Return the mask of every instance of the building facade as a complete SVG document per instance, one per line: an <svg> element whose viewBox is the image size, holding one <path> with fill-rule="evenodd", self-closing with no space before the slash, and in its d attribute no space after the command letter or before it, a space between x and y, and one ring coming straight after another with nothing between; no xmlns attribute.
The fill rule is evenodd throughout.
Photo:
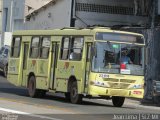
<svg viewBox="0 0 160 120"><path fill-rule="evenodd" d="M128 26L137 25L146 25L148 22L148 15L147 6L150 2L145 2L145 0L142 0L144 5L143 7L137 7L142 3L138 2L134 2L137 0L52 0L51 2L39 9L35 11L34 11L27 16L26 23L26 29L49 29L67 27L76 27L97 26L95 25L103 26L107 26L126 25L130 25Z"/></svg>
<svg viewBox="0 0 160 120"><path fill-rule="evenodd" d="M8 38L4 37L9 35L11 37L12 32L15 30L20 30L24 28L24 10L25 0L3 0L3 4L2 11L3 11L2 16L2 36L1 45L4 45L4 41L7 39L10 43L11 39L10 41L8 40L12 38L10 38L6 37Z"/></svg>
<svg viewBox="0 0 160 120"><path fill-rule="evenodd" d="M9 39L8 35L9 36L11 36L12 32L16 30L21 30L25 29L24 23L25 21L25 19L24 19L26 15L42 6L48 2L49 1L51 0L44 0L46 1L42 0L3 0L3 4L2 9L3 12L2 17L2 39L0 44L2 45L6 42L5 41Z"/></svg>
<svg viewBox="0 0 160 120"><path fill-rule="evenodd" d="M25 16L40 8L41 7L51 1L52 0L26 0L25 3Z"/></svg>

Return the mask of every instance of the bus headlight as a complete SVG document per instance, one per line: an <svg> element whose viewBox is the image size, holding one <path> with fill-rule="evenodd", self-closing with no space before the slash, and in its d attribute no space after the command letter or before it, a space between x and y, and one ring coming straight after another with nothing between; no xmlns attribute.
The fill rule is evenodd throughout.
<svg viewBox="0 0 160 120"><path fill-rule="evenodd" d="M106 87L106 88L110 87L108 83L104 83L103 81L99 81L95 80L96 81L92 81L91 80L90 85L93 85L101 87Z"/></svg>
<svg viewBox="0 0 160 120"><path fill-rule="evenodd" d="M128 88L132 89L143 89L144 87L144 85L140 84L135 84L137 85L133 85Z"/></svg>

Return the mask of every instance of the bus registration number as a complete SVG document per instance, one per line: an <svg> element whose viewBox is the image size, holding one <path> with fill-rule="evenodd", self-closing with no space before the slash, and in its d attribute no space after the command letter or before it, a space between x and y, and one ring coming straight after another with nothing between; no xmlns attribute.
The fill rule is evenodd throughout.
<svg viewBox="0 0 160 120"><path fill-rule="evenodd" d="M99 77L104 78L109 78L109 75L107 74L99 74Z"/></svg>

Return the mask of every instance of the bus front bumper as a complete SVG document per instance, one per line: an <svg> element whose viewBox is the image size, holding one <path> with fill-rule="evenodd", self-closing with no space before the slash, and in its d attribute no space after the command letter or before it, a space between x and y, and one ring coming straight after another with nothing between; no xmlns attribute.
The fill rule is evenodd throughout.
<svg viewBox="0 0 160 120"><path fill-rule="evenodd" d="M139 98L143 98L144 93L144 89L120 89L106 88L97 86L93 86L91 85L89 90L89 94L94 97L95 96L119 96L126 97Z"/></svg>

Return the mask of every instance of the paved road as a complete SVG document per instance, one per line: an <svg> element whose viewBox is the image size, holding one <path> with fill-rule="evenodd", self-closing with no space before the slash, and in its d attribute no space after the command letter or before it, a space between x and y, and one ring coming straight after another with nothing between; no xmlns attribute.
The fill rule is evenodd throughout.
<svg viewBox="0 0 160 120"><path fill-rule="evenodd" d="M39 120L44 120L42 119L51 120L79 120L81 119L86 120L90 119L95 120L93 119L106 120L112 119L115 117L114 114L136 114L139 118L139 113L143 114L146 113L152 113L156 114L160 113L160 107L145 106L140 104L139 101L138 101L127 99L123 107L121 108L117 108L112 105L111 101L103 100L84 99L84 102L80 105L78 105L72 104L66 101L63 95L64 94L56 94L56 95L49 93L43 98L32 98L28 97L27 89L16 87L12 85L1 75L0 76L0 115L1 113L0 119L5 120L5 118L14 118L19 120L23 119L24 120L35 120L35 118Z"/></svg>

